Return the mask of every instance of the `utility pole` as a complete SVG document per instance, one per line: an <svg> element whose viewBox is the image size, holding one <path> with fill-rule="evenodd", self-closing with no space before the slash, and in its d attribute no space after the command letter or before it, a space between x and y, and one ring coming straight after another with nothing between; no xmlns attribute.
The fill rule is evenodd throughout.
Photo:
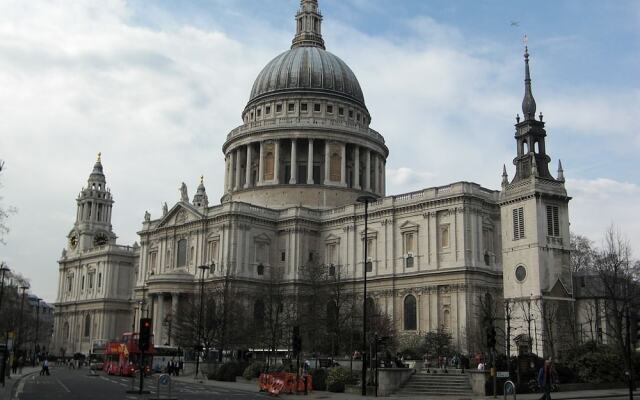
<svg viewBox="0 0 640 400"><path fill-rule="evenodd" d="M36 358L37 354L39 351L38 339L39 333L39 321L40 307L40 303L42 300L41 298L37 298L36 301L36 326L34 342L34 348L32 360L32 367L35 367L36 363Z"/></svg>

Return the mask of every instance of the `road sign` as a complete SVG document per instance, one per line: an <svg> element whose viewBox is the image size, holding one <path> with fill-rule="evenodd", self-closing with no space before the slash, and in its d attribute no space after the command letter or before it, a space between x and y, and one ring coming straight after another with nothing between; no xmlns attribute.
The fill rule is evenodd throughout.
<svg viewBox="0 0 640 400"><path fill-rule="evenodd" d="M169 375L167 374L162 374L162 376L161 374L158 380L161 385L168 385L171 379Z"/></svg>
<svg viewBox="0 0 640 400"><path fill-rule="evenodd" d="M509 376L509 372L507 371L498 371L497 373L497 377L500 378L508 378Z"/></svg>

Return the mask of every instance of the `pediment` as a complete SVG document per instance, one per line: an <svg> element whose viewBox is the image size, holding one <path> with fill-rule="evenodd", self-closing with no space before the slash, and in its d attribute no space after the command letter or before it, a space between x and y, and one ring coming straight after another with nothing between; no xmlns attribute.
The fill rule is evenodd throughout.
<svg viewBox="0 0 640 400"><path fill-rule="evenodd" d="M416 231L419 229L419 225L408 220L406 221L399 226L400 230L404 232L407 231Z"/></svg>
<svg viewBox="0 0 640 400"><path fill-rule="evenodd" d="M332 233L325 238L325 242L330 243L335 243L340 241L340 237Z"/></svg>
<svg viewBox="0 0 640 400"><path fill-rule="evenodd" d="M158 225L158 227L174 226L178 225L182 225L188 223L192 221L201 219L203 216L196 208L189 204L184 202L176 203L162 219Z"/></svg>
<svg viewBox="0 0 640 400"><path fill-rule="evenodd" d="M269 243L271 242L271 238L266 234L265 233L261 233L261 234L254 236L254 241L256 242Z"/></svg>
<svg viewBox="0 0 640 400"><path fill-rule="evenodd" d="M378 237L377 236L378 232L369 228L366 233L366 237L374 239ZM362 239L363 238L365 237L365 233L364 229L360 231L360 235Z"/></svg>

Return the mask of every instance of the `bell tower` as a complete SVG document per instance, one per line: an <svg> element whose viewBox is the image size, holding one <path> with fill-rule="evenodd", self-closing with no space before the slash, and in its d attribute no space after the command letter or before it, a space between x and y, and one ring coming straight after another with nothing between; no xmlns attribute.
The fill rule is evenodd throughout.
<svg viewBox="0 0 640 400"><path fill-rule="evenodd" d="M73 228L68 236L69 241L68 246L69 251L87 250L92 248L115 243L116 237L112 230L111 219L111 214L114 201L110 192L106 185L106 181L101 160L101 154L98 152L98 156L88 180L86 187L81 190L76 200L77 204L77 209L76 220Z"/></svg>
<svg viewBox="0 0 640 400"><path fill-rule="evenodd" d="M545 139L547 135L541 112L535 119L536 105L532 92L528 48L525 46L525 90L522 106L523 119L517 116L515 128L516 156L513 160L516 169L514 179L509 181L507 170L503 167L500 201L502 230L503 281L504 299L511 304L511 344L514 355L516 350L515 340L528 343L532 352L545 357L555 355L562 347L562 333L556 326L561 314L568 312L572 297L572 283L570 266L569 223L568 204L570 200L565 189L564 173L560 161L557 178L551 175L548 167L551 159L547 153Z"/></svg>

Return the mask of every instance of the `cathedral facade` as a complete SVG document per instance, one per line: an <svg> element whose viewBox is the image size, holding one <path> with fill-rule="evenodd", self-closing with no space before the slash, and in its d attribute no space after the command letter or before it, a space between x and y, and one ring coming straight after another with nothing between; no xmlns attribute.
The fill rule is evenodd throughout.
<svg viewBox="0 0 640 400"><path fill-rule="evenodd" d="M568 200L561 165L556 178L550 174L542 114L537 118L530 80L528 51L525 55L525 94L515 133L515 176L510 180L504 168L501 190L492 190L467 181L398 195L386 195L385 169L389 152L382 134L370 128L372 119L356 76L342 60L326 50L322 34L322 20L317 0L302 0L296 18L296 32L290 49L272 59L257 77L242 115L243 124L229 133L222 149L225 162L224 194L219 204L210 206L203 179L192 199L183 183L181 199L157 218L145 215L138 246L117 246L109 222L113 201L106 187L100 159L78 199L78 216L60 263L60 275L53 349L73 347L85 353L91 340L113 338L136 325L137 306L143 299L149 315L153 317L156 343L171 343L171 333L161 327L166 317L177 313L183 300L198 291L201 275L207 285L214 285L230 277L248 293L242 298L248 315L253 315L258 301L250 294L266 282L269 269L281 271L284 284L295 287L305 280L301 272L307 265L321 265L338 273L354 293L362 293L363 271L367 270L368 299L388 316L397 332L421 332L444 329L451 333L455 347L465 353L481 350L484 335L480 310L488 300L496 305L499 323L504 326L504 304L509 304L510 338L518 337L539 355L549 351L540 339L546 330L544 314L548 303L570 304L572 293L569 254ZM377 199L368 205L368 230L364 230L365 206L355 201L363 194ZM368 246L368 260L364 259L364 244Z"/></svg>

